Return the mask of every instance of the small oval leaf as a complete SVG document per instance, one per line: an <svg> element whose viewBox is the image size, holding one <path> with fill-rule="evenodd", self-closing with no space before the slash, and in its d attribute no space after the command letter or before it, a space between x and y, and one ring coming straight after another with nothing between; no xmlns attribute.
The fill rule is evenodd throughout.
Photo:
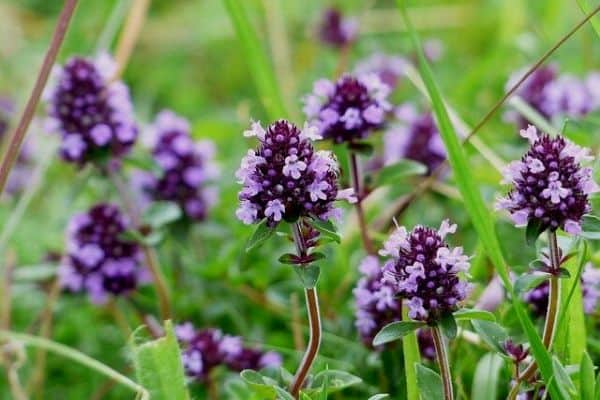
<svg viewBox="0 0 600 400"><path fill-rule="evenodd" d="M398 322L393 322L385 326L378 332L373 341L373 346L377 346L397 340L401 338L407 334L423 326L425 326L425 322L415 321L396 321Z"/></svg>

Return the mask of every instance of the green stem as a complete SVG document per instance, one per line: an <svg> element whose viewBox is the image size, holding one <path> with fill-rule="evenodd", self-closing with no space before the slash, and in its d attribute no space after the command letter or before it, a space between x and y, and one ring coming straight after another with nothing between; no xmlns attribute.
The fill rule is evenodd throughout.
<svg viewBox="0 0 600 400"><path fill-rule="evenodd" d="M141 396L141 400L150 400L149 392L142 386L108 366L74 349L59 343L54 342L50 340L26 334L3 330L0 330L0 340L21 342L28 346L40 348L72 360L93 370L108 377L117 382L129 388Z"/></svg>
<svg viewBox="0 0 600 400"><path fill-rule="evenodd" d="M450 373L449 364L446 347L442 335L440 328L434 325L431 329L438 363L443 385L444 397L445 400L453 400L454 398L451 375Z"/></svg>

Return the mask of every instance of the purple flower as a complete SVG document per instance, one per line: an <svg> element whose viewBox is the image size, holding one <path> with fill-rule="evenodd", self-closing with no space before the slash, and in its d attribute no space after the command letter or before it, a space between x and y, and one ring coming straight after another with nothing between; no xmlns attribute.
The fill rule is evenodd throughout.
<svg viewBox="0 0 600 400"><path fill-rule="evenodd" d="M387 99L390 92L390 87L382 82L376 73L359 76L345 75L338 79L336 83L323 79L319 80L314 84L313 93L308 95L304 99L304 112L311 123L318 127L318 132L323 138L330 139L337 143L345 142L349 143L365 138L373 131L383 127L385 115L392 108Z"/></svg>
<svg viewBox="0 0 600 400"><path fill-rule="evenodd" d="M401 320L401 301L395 298L396 292L393 284L382 280L383 276L383 270L376 256L367 256L362 261L359 268L362 276L353 291L356 307L355 316L356 320L355 323L364 344L370 347L375 336L384 326L392 322Z"/></svg>
<svg viewBox="0 0 600 400"><path fill-rule="evenodd" d="M356 19L344 17L338 9L330 8L324 12L319 29L319 36L322 42L331 46L339 48L343 47L354 41L356 39L358 32L358 23Z"/></svg>
<svg viewBox="0 0 600 400"><path fill-rule="evenodd" d="M264 129L255 121L251 128L243 134L247 137L256 136L261 145L255 150L249 150L236 174L238 181L244 186L239 193L240 205L236 212L237 217L246 224L251 224L266 218L270 226L274 226L283 220L292 222L301 217L316 217L324 220L336 215L337 211L333 205L334 200L348 193L338 190L338 163L330 152L313 150L312 141L318 137L315 128L306 125L302 131L286 120L279 120Z"/></svg>
<svg viewBox="0 0 600 400"><path fill-rule="evenodd" d="M358 64L355 69L355 73L359 76L371 74L376 74L380 79L380 80L391 88L395 88L402 77L405 74L408 63L408 61L401 57L382 53L375 53L370 56Z"/></svg>
<svg viewBox="0 0 600 400"><path fill-rule="evenodd" d="M459 275L468 271L470 265L468 256L464 255L462 247L451 248L445 241L447 234L456 232L456 225L451 225L448 220L444 220L438 230L417 225L410 233L403 227L398 227L384 245L384 249L380 250L381 255L391 257L384 265L384 275L381 281L392 283L397 295L408 300L409 316L412 319L430 322L438 321L443 315L459 308L459 303L465 299L470 288L468 283L461 279Z"/></svg>
<svg viewBox="0 0 600 400"><path fill-rule="evenodd" d="M496 209L505 209L509 211L516 226L525 226L532 220L541 224L541 231L548 229L554 231L559 228L575 235L581 232L581 217L590 210L588 195L599 190L598 185L592 180L592 168L582 167L582 163L591 161L593 157L589 156L589 149L579 147L561 136L553 138L545 134L538 136L537 129L531 125L525 130L521 130L521 135L529 139L531 146L521 160L510 163L504 173L505 177L503 182L512 184L512 188L507 196L498 200Z"/></svg>
<svg viewBox="0 0 600 400"><path fill-rule="evenodd" d="M384 133L384 164L392 164L404 158L419 162L427 166L430 173L445 160L446 154L445 148L438 129L437 125L431 112L427 112L419 115L411 104L405 104L397 109L396 115L399 123L391 126L389 130Z"/></svg>
<svg viewBox="0 0 600 400"><path fill-rule="evenodd" d="M153 200L172 201L180 205L186 216L191 220L199 221L204 219L210 206L216 201L216 189L208 184L218 176L218 169L213 162L214 146L211 141L194 142L191 137L189 125L187 121L170 111L162 111L157 116L155 121L150 130L147 144L151 146L154 158L162 171L157 175L147 174L141 180L141 189Z"/></svg>
<svg viewBox="0 0 600 400"><path fill-rule="evenodd" d="M213 368L225 366L234 371L239 371L246 369L278 368L281 364L281 356L274 352L263 352L255 349L244 347L241 338L236 336L224 335L220 330L211 328L197 331L190 322L175 326L175 333L182 348L182 362L187 376L201 382L206 380Z"/></svg>
<svg viewBox="0 0 600 400"><path fill-rule="evenodd" d="M507 355L513 359L515 363L519 364L525 360L529 354L529 351L521 344L515 344L511 339L507 339L504 344L504 349Z"/></svg>
<svg viewBox="0 0 600 400"><path fill-rule="evenodd" d="M133 111L128 89L121 81L111 81L115 71L114 64L107 54L102 54L95 60L78 57L71 58L62 68L56 67L52 74L56 84L50 86L44 95L48 105L48 127L53 131L59 132L63 138L60 153L64 160L80 165L90 162L101 161L109 157L118 158L129 152L137 137L137 128L134 120Z"/></svg>
<svg viewBox="0 0 600 400"><path fill-rule="evenodd" d="M86 291L94 303L103 303L109 295L122 295L134 290L138 284L147 280L147 271L141 266L142 256L141 250L136 243L123 240L120 236L130 225L116 205L101 203L93 207L87 212L74 215L69 222L66 241L67 253L59 271L61 285L68 290L75 292Z"/></svg>

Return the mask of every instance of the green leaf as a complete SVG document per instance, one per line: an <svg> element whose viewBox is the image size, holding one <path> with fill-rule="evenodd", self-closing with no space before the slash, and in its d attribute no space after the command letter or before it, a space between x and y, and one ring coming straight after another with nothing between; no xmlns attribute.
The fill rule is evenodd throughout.
<svg viewBox="0 0 600 400"><path fill-rule="evenodd" d="M471 395L471 399L497 399L498 396L500 376L504 363L503 358L494 353L486 353L479 361L475 370Z"/></svg>
<svg viewBox="0 0 600 400"><path fill-rule="evenodd" d="M284 389L279 387L274 387L275 390L277 395L277 400L294 400L294 397L288 392Z"/></svg>
<svg viewBox="0 0 600 400"><path fill-rule="evenodd" d="M56 275L57 271L57 266L52 264L41 264L37 265L32 265L20 266L14 269L12 273L12 280L16 282L34 282L45 281L52 278Z"/></svg>
<svg viewBox="0 0 600 400"><path fill-rule="evenodd" d="M421 163L407 159L405 159L395 163L381 168L376 174L374 178L374 186L379 187L387 185L391 185L400 183L402 179L409 176L422 175L427 172L427 167Z"/></svg>
<svg viewBox="0 0 600 400"><path fill-rule="evenodd" d="M337 231L335 225L329 220L322 220L316 216L311 222L312 227L320 232L325 238L329 238L338 243L341 243L341 238Z"/></svg>
<svg viewBox="0 0 600 400"><path fill-rule="evenodd" d="M457 332L457 326L456 321L452 313L447 313L440 319L439 323L445 336L449 339L455 339Z"/></svg>
<svg viewBox="0 0 600 400"><path fill-rule="evenodd" d="M420 364L415 364L418 385L419 387L421 400L439 400L444 399L442 381L440 375L436 372Z"/></svg>
<svg viewBox="0 0 600 400"><path fill-rule="evenodd" d="M185 378L180 356L180 351L177 340L173 332L173 328L170 321L165 321L165 336L152 341L137 345L134 343L135 337L131 344L133 348L133 361L136 374L138 381L149 391L151 400L186 400L190 398L186 388Z"/></svg>
<svg viewBox="0 0 600 400"><path fill-rule="evenodd" d="M142 216L142 221L146 224L156 229L164 226L179 219L182 215L181 208L176 203L165 201L159 201L151 204L144 212Z"/></svg>
<svg viewBox="0 0 600 400"><path fill-rule="evenodd" d="M367 400L380 400L389 398L389 395L387 394L377 394L372 396Z"/></svg>
<svg viewBox="0 0 600 400"><path fill-rule="evenodd" d="M320 273L320 267L311 263L310 265L306 266L294 266L294 269L299 276L304 288L311 288L315 287L318 281Z"/></svg>
<svg viewBox="0 0 600 400"><path fill-rule="evenodd" d="M348 144L348 147L351 151L365 156L370 156L372 155L374 151L374 147L370 143L362 142L356 142Z"/></svg>
<svg viewBox="0 0 600 400"><path fill-rule="evenodd" d="M463 320L471 320L475 319L478 320L482 320L494 322L497 321L493 313L487 311L474 309L461 309L453 313L455 319L458 321Z"/></svg>
<svg viewBox="0 0 600 400"><path fill-rule="evenodd" d="M596 377L595 388L595 400L600 400L600 373L598 373Z"/></svg>
<svg viewBox="0 0 600 400"><path fill-rule="evenodd" d="M324 389L327 383L326 393L332 393L340 391L350 386L358 384L362 382L362 379L347 372L339 370L325 370L316 374L311 384L311 388L317 388Z"/></svg>
<svg viewBox="0 0 600 400"><path fill-rule="evenodd" d="M246 369L248 370L243 370L240 374L240 376L253 391L257 394L266 398L272 398L277 394L275 387L271 384L265 381L264 377L256 371Z"/></svg>
<svg viewBox="0 0 600 400"><path fill-rule="evenodd" d="M588 353L585 351L580 364L579 378L580 382L580 396L581 400L594 400L595 389L595 377L594 366L592 361Z"/></svg>
<svg viewBox="0 0 600 400"><path fill-rule="evenodd" d="M398 322L393 322L385 326L378 332L373 341L373 346L377 346L397 340L401 338L405 335L417 329L426 325L424 322L416 321L396 321Z"/></svg>
<svg viewBox="0 0 600 400"><path fill-rule="evenodd" d="M272 66L268 61L272 59L262 46L263 40L260 39L256 31L253 27L248 17L245 7L247 2L235 0L223 0L241 45L245 61L249 68L255 83L257 87L258 93L270 119L275 120L281 118L285 118L287 115L282 97Z"/></svg>
<svg viewBox="0 0 600 400"><path fill-rule="evenodd" d="M246 245L246 252L250 252L250 251L259 247L274 233L274 229L267 225L267 219L265 218L258 224L253 234Z"/></svg>
<svg viewBox="0 0 600 400"><path fill-rule="evenodd" d="M526 229L526 241L528 245L533 246L537 240L539 236L543 233L544 230L543 225L541 220L533 219L528 222Z"/></svg>
<svg viewBox="0 0 600 400"><path fill-rule="evenodd" d="M574 384L565 368L561 363L555 355L552 359L555 380L558 384L558 386L562 393L565 398L573 398L577 392Z"/></svg>
<svg viewBox="0 0 600 400"><path fill-rule="evenodd" d="M534 272L536 273L526 273L518 277L515 282L514 286L514 290L517 294L521 294L531 289L536 287L545 281L548 280L551 275L546 273Z"/></svg>
<svg viewBox="0 0 600 400"><path fill-rule="evenodd" d="M426 87L437 120L440 133L448 154L448 159L468 214L489 258L495 266L498 273L511 296L515 312L530 342L532 353L537 362L544 381L549 384L548 389L553 400L565 399L558 390L556 383L550 381L553 374L552 363L550 356L519 298L514 293L510 279L508 268L505 262L494 227L494 219L491 213L487 209L479 190L479 185L472 173L473 168L469 164L465 151L462 147L454 128L451 122L442 97L421 47L418 36L408 16L405 1L397 0L401 13L417 55L421 77Z"/></svg>
<svg viewBox="0 0 600 400"><path fill-rule="evenodd" d="M130 229L123 232L119 235L119 238L126 241L130 241L145 245L151 247L155 246L161 242L164 238L164 232L161 230L152 230L148 235L144 235L136 229Z"/></svg>
<svg viewBox="0 0 600 400"><path fill-rule="evenodd" d="M471 322L476 332L480 335L481 339L493 349L501 353L504 353L503 346L508 337L508 334L505 328L494 322L485 321L479 320L472 320Z"/></svg>
<svg viewBox="0 0 600 400"><path fill-rule="evenodd" d="M279 257L278 261L281 263L285 264L289 264L294 265L297 263L297 257L295 254L287 253Z"/></svg>
<svg viewBox="0 0 600 400"><path fill-rule="evenodd" d="M593 240L600 240L600 218L596 216L592 215L584 215L582 221L582 229L581 236L588 239Z"/></svg>

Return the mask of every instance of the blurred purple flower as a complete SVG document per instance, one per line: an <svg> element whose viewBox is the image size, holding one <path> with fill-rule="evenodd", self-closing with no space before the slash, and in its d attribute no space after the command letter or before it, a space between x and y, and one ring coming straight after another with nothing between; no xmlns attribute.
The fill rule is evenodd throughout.
<svg viewBox="0 0 600 400"><path fill-rule="evenodd" d="M282 362L281 356L274 352L263 352L255 349L244 347L241 338L236 336L224 335L220 330L211 328L207 329L196 330L190 322L175 326L175 333L182 348L182 362L187 376L201 382L206 380L213 368L224 366L234 371L240 371L246 369L278 368Z"/></svg>
<svg viewBox="0 0 600 400"><path fill-rule="evenodd" d="M125 240L120 237L129 227L129 223L117 206L105 202L94 206L87 212L74 215L69 222L66 237L66 255L59 269L60 282L63 288L75 292L86 291L94 303L102 303L106 301L109 295L121 295L129 293L137 287L140 283L148 281L148 271L140 265L143 258L141 250L136 243Z"/></svg>
<svg viewBox="0 0 600 400"><path fill-rule="evenodd" d="M436 355L435 346L432 334L430 329L418 329L417 332L417 337L420 353L422 357L430 361L434 361L436 359Z"/></svg>
<svg viewBox="0 0 600 400"><path fill-rule="evenodd" d="M259 122L253 122L250 130L243 133L247 137L255 136L261 143L256 150L249 150L236 174L238 181L244 186L239 193L240 205L236 212L237 217L246 224L252 224L267 217L269 226L275 226L283 220L292 222L301 217L316 217L324 220L337 215L339 211L332 205L337 198L353 198L350 192L338 189L338 164L333 155L326 151L314 151L312 141L320 138L315 128L306 124L302 130L285 120L279 120L264 129Z"/></svg>
<svg viewBox="0 0 600 400"><path fill-rule="evenodd" d="M304 99L304 112L310 122L318 128L318 132L323 138L332 140L337 143L351 143L365 138L373 131L379 129L383 126L387 111L391 111L391 106L387 99L391 88L382 81L376 73L359 76L344 75L334 83L326 79L321 79L315 82L312 94L307 95Z"/></svg>
<svg viewBox="0 0 600 400"><path fill-rule="evenodd" d="M319 37L322 42L333 47L341 48L352 42L356 39L358 32L358 21L354 18L344 17L339 9L329 8L323 14L319 29Z"/></svg>
<svg viewBox="0 0 600 400"><path fill-rule="evenodd" d="M398 227L385 244L379 254L390 258L385 264L383 281L391 283L399 296L408 300L409 316L412 319L430 322L438 321L443 315L459 308L459 303L466 298L470 285L460 278L460 274L467 272L470 266L469 257L463 254L462 247L450 248L444 238L450 233L455 233L457 227L444 220L438 230L422 226L416 226L410 233L403 227Z"/></svg>
<svg viewBox="0 0 600 400"><path fill-rule="evenodd" d="M512 184L512 188L507 196L498 200L496 209L505 209L509 211L516 226L526 226L532 219L540 222L542 231L548 229L554 231L559 228L569 233L576 235L581 232L581 217L590 210L588 195L598 191L600 187L592 180L592 169L581 165L594 159L589 154L589 149L579 147L561 136L553 138L545 134L538 136L536 127L531 125L526 129L521 130L521 135L529 140L531 147L520 161L514 161L508 165L504 173L504 183Z"/></svg>
<svg viewBox="0 0 600 400"><path fill-rule="evenodd" d="M44 95L48 108L47 130L61 134L62 138L60 153L65 161L81 165L89 162L100 161L106 158L118 158L129 152L135 141L138 133L128 89L122 81L112 81L115 71L115 65L108 55L103 53L94 60L74 56L62 67L55 67L52 74L53 84L49 85Z"/></svg>
<svg viewBox="0 0 600 400"><path fill-rule="evenodd" d="M378 52L373 54L356 65L355 71L356 75L361 76L372 74L376 74L384 84L388 85L391 88L395 88L400 80L405 74L408 61L401 57L400 56L390 55Z"/></svg>
<svg viewBox="0 0 600 400"><path fill-rule="evenodd" d="M208 184L218 177L219 172L217 166L213 163L214 151L214 144L209 141L194 142L191 137L189 123L184 119L169 111L163 111L158 114L154 123L150 128L146 144L150 146L155 160L161 170L160 174L156 175L145 173L138 175L139 185L144 193L152 200L167 201L172 201L180 205L186 216L191 220L199 221L205 219L208 209L215 203L217 195L216 187Z"/></svg>

